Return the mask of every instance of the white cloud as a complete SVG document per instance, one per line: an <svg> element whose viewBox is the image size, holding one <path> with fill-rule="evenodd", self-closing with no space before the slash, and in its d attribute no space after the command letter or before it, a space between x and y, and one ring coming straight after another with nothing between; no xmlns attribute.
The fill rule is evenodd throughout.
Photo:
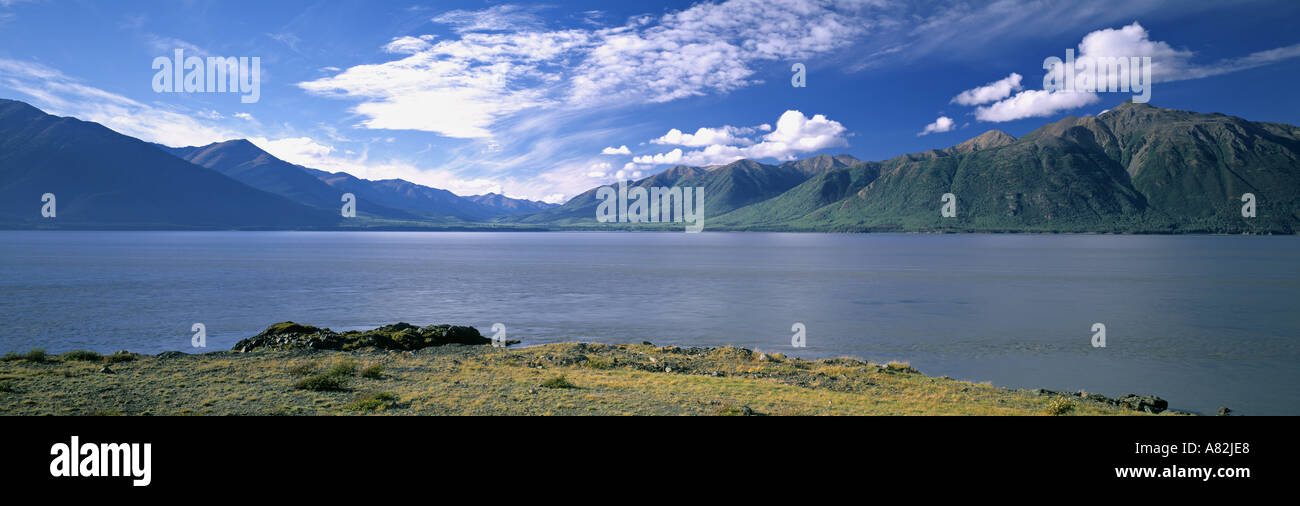
<svg viewBox="0 0 1300 506"><path fill-rule="evenodd" d="M744 128L743 127L724 126L717 128L701 127L694 134L684 133L680 130L673 128L663 136L648 141L655 144L677 145L691 147L698 147L719 144L753 144L754 141L742 136L754 134L765 126L767 131L771 129L770 125Z"/></svg>
<svg viewBox="0 0 1300 506"><path fill-rule="evenodd" d="M917 134L919 136L927 135L933 133L941 133L953 130L955 123L951 118L944 116L940 116L936 121L925 126L923 131Z"/></svg>
<svg viewBox="0 0 1300 506"><path fill-rule="evenodd" d="M1244 57L1230 58L1203 65L1194 63L1195 51L1176 49L1166 42L1151 40L1149 32L1136 21L1131 24L1117 29L1103 29L1086 34L1078 46L1078 58L1127 57L1151 57L1152 67L1152 79L1156 82L1169 82L1209 77L1257 67L1300 56L1300 44L1256 52Z"/></svg>
<svg viewBox="0 0 1300 506"><path fill-rule="evenodd" d="M248 113L241 112L240 113L236 113L232 116L251 122L256 122L256 119L252 115Z"/></svg>
<svg viewBox="0 0 1300 506"><path fill-rule="evenodd" d="M609 155L630 155L631 153L630 149L625 145L623 145L617 148L611 147L607 147L602 150L600 154Z"/></svg>
<svg viewBox="0 0 1300 506"><path fill-rule="evenodd" d="M683 156L683 152L681 148L676 148L671 151L664 153L634 157L633 161L638 164L675 164L680 162Z"/></svg>
<svg viewBox="0 0 1300 506"><path fill-rule="evenodd" d="M401 37L384 46L387 51L408 56L384 63L355 66L333 76L298 84L301 88L317 95L361 100L352 111L366 118L360 124L366 128L428 131L455 138L492 137L495 124L526 109L563 107L577 109L665 102L688 97L727 92L756 83L754 67L769 62L808 57L847 46L871 24L854 16L862 2L806 2L795 0L732 0L720 3L704 3L656 17L642 15L616 27L545 30L533 9L503 4L478 11L450 11L432 20L453 25L460 38L435 43L429 38Z"/></svg>
<svg viewBox="0 0 1300 506"><path fill-rule="evenodd" d="M1229 58L1205 65L1193 63L1195 52L1187 49L1176 49L1167 42L1151 40L1149 32L1136 21L1123 27L1095 30L1085 35L1078 46L1076 62L1084 59L1150 57L1152 82L1170 82L1208 77L1262 66L1300 56L1300 44L1256 52L1243 57ZM1013 72L1008 78L964 91L950 101L962 105L977 105L996 102L976 109L975 116L980 121L1002 122L1034 117L1043 117L1095 103L1101 99L1096 93L1088 92L1025 90L1010 96L1011 91L1021 90L1021 76ZM1062 83L1063 64L1048 70L1055 82ZM925 134L943 126L936 123L926 127Z"/></svg>
<svg viewBox="0 0 1300 506"><path fill-rule="evenodd" d="M121 133L149 141L172 146L202 145L238 137L237 133L229 129L202 122L198 118L204 118L202 111L192 111L151 106L88 85L55 69L36 63L0 58L0 85L31 97L37 106L52 114L73 116L83 120L96 122Z"/></svg>
<svg viewBox="0 0 1300 506"><path fill-rule="evenodd" d="M978 108L975 113L977 120L992 122L1004 122L1033 117L1049 116L1061 111L1070 110L1097 102L1101 99L1096 93L1082 92L1034 90L1025 90L1011 97L988 106Z"/></svg>
<svg viewBox="0 0 1300 506"><path fill-rule="evenodd" d="M685 152L678 148L666 153L635 157L634 162L642 164L682 164L696 166L706 166L723 164L744 158L757 159L775 159L785 161L794 159L796 155L813 152L832 147L848 145L845 136L847 130L843 125L819 114L809 118L798 110L789 110L782 114L776 125L775 130L761 137L759 142L747 141L737 144L711 144L703 149ZM771 129L770 125L762 125L753 129L763 130L762 126L766 126Z"/></svg>
<svg viewBox="0 0 1300 506"><path fill-rule="evenodd" d="M427 50L432 46L429 42L434 36L411 37L413 36L405 36L396 38L384 47L384 51L397 54L415 54Z"/></svg>
<svg viewBox="0 0 1300 506"><path fill-rule="evenodd" d="M540 28L543 20L535 13L539 8L505 4L491 7L480 11L456 10L449 11L433 18L433 22L443 24L453 25L457 32L492 31L504 31L528 29L533 30Z"/></svg>
<svg viewBox="0 0 1300 506"><path fill-rule="evenodd" d="M330 172L346 172L362 179L400 179L427 186L448 190L458 195L475 195L489 193L503 194L515 198L527 198L527 195L503 191L503 181L487 178L471 177L467 178L451 171L420 168L409 162L393 159L380 161L369 159L368 153L355 154L348 151L341 152L333 146L309 137L291 137L272 139L261 137L250 137L249 141L280 159L295 164ZM504 182L515 183L512 179Z"/></svg>
<svg viewBox="0 0 1300 506"><path fill-rule="evenodd" d="M1021 84L1022 76L1017 73L1012 73L1007 77L983 86L963 91L949 102L969 106L979 105L1004 99L1010 96L1012 92L1023 89Z"/></svg>

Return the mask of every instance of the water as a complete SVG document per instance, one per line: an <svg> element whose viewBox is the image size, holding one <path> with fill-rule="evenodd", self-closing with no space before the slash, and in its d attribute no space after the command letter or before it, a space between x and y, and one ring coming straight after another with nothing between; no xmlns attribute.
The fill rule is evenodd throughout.
<svg viewBox="0 0 1300 506"><path fill-rule="evenodd" d="M347 331L395 322L467 324L489 334L493 322L505 323L509 337L529 345L572 340L617 343L648 341L685 346L735 345L815 358L849 355L874 361L907 360L925 373L1012 387L1089 391L1114 396L1132 392L1160 394L1176 408L1211 413L1222 405L1244 414L1300 414L1300 310L1300 237L1265 237L1026 235L854 235L733 233L69 232L1 231L0 236L0 352L42 347L51 352L73 350L189 351L193 323L206 324L209 349L225 349L271 324L289 320ZM1095 350L1090 343L1094 322L1106 324L1107 347ZM805 323L807 348L790 348L793 323Z"/></svg>

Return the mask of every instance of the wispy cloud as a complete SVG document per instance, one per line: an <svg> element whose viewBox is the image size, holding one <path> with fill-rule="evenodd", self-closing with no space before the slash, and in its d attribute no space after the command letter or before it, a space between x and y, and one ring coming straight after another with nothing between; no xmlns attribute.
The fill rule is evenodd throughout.
<svg viewBox="0 0 1300 506"><path fill-rule="evenodd" d="M400 37L390 42L385 50L405 57L384 63L354 66L334 76L301 83L302 88L318 95L361 100L353 111L367 118L361 123L365 128L421 130L456 138L492 137L494 125L506 116L530 109L562 107L583 109L667 102L684 98L726 92L761 82L754 77L756 63L811 56L844 47L866 30L870 22L852 15L861 2L806 2L791 0L733 0L721 3L705 3L657 17L639 16L618 27L544 30L531 11L502 5L479 11L452 11L433 20L457 25L460 39L436 41L428 37Z"/></svg>

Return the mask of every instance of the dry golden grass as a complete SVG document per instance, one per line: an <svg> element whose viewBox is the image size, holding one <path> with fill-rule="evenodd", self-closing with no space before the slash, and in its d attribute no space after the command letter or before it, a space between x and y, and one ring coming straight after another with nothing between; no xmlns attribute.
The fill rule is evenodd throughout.
<svg viewBox="0 0 1300 506"><path fill-rule="evenodd" d="M640 345L558 344L516 349L467 346L432 348L413 353L378 351L335 352L315 351L227 352L172 358L140 356L134 360L112 364L113 374L99 372L102 365L84 361L0 362L0 378L8 387L0 393L0 414L41 414L208 415L251 414L317 415L616 415L631 414L654 415L1125 415L1138 413L1083 399L1072 399L1069 410L1049 396L920 374L907 363L873 364L852 359L809 361L736 348L694 349ZM293 387L305 378L326 374L344 375L344 389L319 391ZM568 387L543 386L561 376Z"/></svg>

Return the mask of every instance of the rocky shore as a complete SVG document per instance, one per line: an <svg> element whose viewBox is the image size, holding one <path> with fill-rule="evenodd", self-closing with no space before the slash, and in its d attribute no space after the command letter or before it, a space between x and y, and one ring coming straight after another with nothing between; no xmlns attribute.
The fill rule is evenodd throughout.
<svg viewBox="0 0 1300 506"><path fill-rule="evenodd" d="M1096 394L1010 389L922 374L905 363L876 364L849 358L811 361L736 347L690 348L644 344L565 343L517 348L495 347L473 327L442 325L420 327L401 323L364 331L339 332L285 321L236 344L232 351L189 354L170 352L152 356L123 352L107 355L91 352L9 354L0 361L0 413L19 415L336 415L359 414L412 415L585 415L1135 415L1174 414L1159 397L1130 395L1114 399Z"/></svg>

